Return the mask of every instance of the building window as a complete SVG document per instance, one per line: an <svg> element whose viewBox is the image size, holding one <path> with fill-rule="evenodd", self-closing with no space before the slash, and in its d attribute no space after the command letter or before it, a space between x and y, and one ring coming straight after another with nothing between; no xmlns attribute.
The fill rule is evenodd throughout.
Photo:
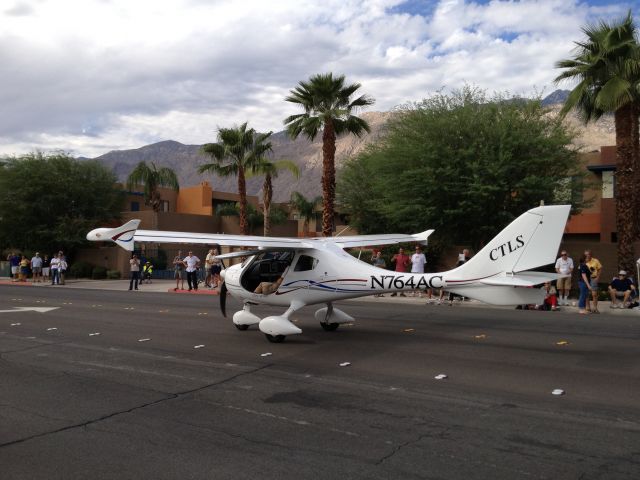
<svg viewBox="0 0 640 480"><path fill-rule="evenodd" d="M169 212L169 202L165 200L163 200L161 206L161 211L164 212Z"/></svg>
<svg viewBox="0 0 640 480"><path fill-rule="evenodd" d="M602 198L614 198L615 194L615 178L614 171L602 171Z"/></svg>
<svg viewBox="0 0 640 480"><path fill-rule="evenodd" d="M131 202L130 211L134 212L136 211L140 211L140 206L139 202Z"/></svg>

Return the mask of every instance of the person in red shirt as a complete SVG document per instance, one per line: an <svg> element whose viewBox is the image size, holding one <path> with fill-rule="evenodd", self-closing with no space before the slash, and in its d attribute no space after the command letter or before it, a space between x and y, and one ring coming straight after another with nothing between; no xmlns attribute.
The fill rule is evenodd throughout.
<svg viewBox="0 0 640 480"><path fill-rule="evenodd" d="M412 262L410 256L404 254L404 249L400 247L398 253L393 256L391 260L392 263L395 262L395 271L401 273L405 273L409 264ZM402 291L399 296L406 296ZM398 294L395 292L390 295L395 296Z"/></svg>

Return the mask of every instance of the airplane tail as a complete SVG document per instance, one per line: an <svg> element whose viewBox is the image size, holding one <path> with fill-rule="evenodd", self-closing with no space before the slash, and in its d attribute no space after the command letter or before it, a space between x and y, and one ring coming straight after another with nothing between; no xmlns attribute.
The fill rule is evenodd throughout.
<svg viewBox="0 0 640 480"><path fill-rule="evenodd" d="M113 228L98 228L91 231L87 234L86 239L93 241L112 241L129 252L134 250L134 236L141 221L138 219L133 219L119 227Z"/></svg>
<svg viewBox="0 0 640 480"><path fill-rule="evenodd" d="M447 273L445 290L495 305L514 305L528 303L541 303L542 294L540 290L531 288L544 282L554 280L562 276L554 273L534 272L526 271L553 263L561 241L570 209L570 205L559 205L555 206L542 206L527 211L506 227L471 259L466 263Z"/></svg>

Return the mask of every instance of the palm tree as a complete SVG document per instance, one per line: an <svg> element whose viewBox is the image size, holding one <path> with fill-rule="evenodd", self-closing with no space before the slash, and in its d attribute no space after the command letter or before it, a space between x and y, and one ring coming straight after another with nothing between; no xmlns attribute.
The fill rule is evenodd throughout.
<svg viewBox="0 0 640 480"><path fill-rule="evenodd" d="M294 162L287 160L280 160L273 162L265 158L261 162L251 167L249 176L264 175L263 192L263 209L264 221L263 225L264 231L264 236L269 236L271 225L270 216L273 191L272 179L277 177L280 171L285 169L291 172L297 178L299 178L299 169Z"/></svg>
<svg viewBox="0 0 640 480"><path fill-rule="evenodd" d="M313 141L322 128L323 154L323 174L322 178L323 210L322 232L324 236L331 236L334 216L335 190L335 160L336 140L337 136L346 133L353 134L359 137L370 130L368 123L351 113L358 108L374 104L373 97L363 95L351 101L352 96L361 86L358 82L346 86L344 74L334 78L332 73L314 75L307 81L301 81L298 85L285 100L299 105L304 109L304 113L290 116L284 120L289 136L295 140L301 133Z"/></svg>
<svg viewBox="0 0 640 480"><path fill-rule="evenodd" d="M639 158L638 127L640 72L640 50L636 38L636 29L630 11L625 19L612 23L601 22L596 25L590 25L582 29L587 39L576 43L576 53L573 58L557 62L556 67L566 70L554 80L559 82L565 79L575 79L580 82L571 92L561 112L564 116L572 109L577 110L585 122L596 120L605 114L613 112L616 130L616 218L619 268L634 271L634 259L633 242L636 232L639 209L634 186L640 172Z"/></svg>
<svg viewBox="0 0 640 480"><path fill-rule="evenodd" d="M179 183L176 173L171 169L167 167L157 168L155 163L151 162L151 168L144 161L140 161L127 178L127 188L132 191L136 185L144 185L144 194L145 204L152 206L154 212L159 212L162 203L159 191L159 187L167 187L179 192Z"/></svg>
<svg viewBox="0 0 640 480"><path fill-rule="evenodd" d="M291 206L296 209L303 220L303 234L306 236L309 232L309 222L315 215L316 206L323 198L319 196L310 201L300 193L295 190L291 195L290 202Z"/></svg>
<svg viewBox="0 0 640 480"><path fill-rule="evenodd" d="M211 157L213 162L200 166L198 170L200 174L207 172L218 174L223 177L237 175L240 211L239 220L241 233L247 236L249 232L249 226L247 222L247 215L246 172L255 164L261 162L267 152L271 150L271 142L264 143L272 133L258 134L253 128L248 129L246 122L239 127L218 129L217 143L204 144L201 151Z"/></svg>

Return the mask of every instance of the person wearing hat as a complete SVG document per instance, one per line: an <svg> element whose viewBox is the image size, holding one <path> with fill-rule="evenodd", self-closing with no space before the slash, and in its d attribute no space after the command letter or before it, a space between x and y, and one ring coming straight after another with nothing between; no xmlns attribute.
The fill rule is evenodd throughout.
<svg viewBox="0 0 640 480"><path fill-rule="evenodd" d="M609 286L609 291L611 299L611 308L625 308L629 306L629 300L633 293L635 297L636 288L631 279L627 277L627 272L624 270L620 270L618 276L613 279ZM623 299L621 304L616 301L620 298Z"/></svg>

